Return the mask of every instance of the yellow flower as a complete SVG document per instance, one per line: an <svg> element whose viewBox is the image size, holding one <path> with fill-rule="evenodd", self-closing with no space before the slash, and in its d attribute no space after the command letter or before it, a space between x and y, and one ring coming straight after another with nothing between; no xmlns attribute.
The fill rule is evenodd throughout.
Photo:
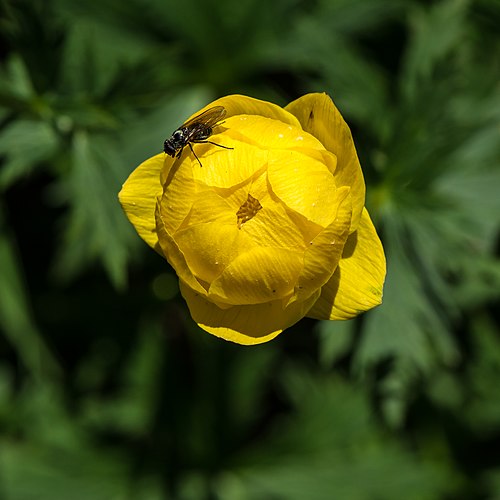
<svg viewBox="0 0 500 500"><path fill-rule="evenodd" d="M131 223L146 242L167 259L178 275L182 294L193 318L203 329L219 337L242 344L257 344L270 340L305 316L319 319L340 320L349 319L381 303L385 274L385 257L380 241L365 207L365 185L350 130L327 94L308 94L282 108L274 104L239 95L224 97L208 105L202 112L214 106L223 106L227 112L224 121L215 126L209 140L226 148L211 144L191 144L201 165L187 146L179 159L161 153L145 161L130 175L118 197Z"/></svg>

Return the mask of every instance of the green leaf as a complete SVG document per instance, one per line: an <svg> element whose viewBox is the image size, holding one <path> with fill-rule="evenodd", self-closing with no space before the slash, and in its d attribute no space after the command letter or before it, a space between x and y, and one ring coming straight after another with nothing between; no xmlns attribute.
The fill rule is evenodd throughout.
<svg viewBox="0 0 500 500"><path fill-rule="evenodd" d="M35 93L30 77L28 68L22 58L18 54L11 53L8 58L5 67L0 67L0 104L7 107L12 103L12 100L26 101L33 97Z"/></svg>
<svg viewBox="0 0 500 500"><path fill-rule="evenodd" d="M333 31L346 36L352 37L356 35L363 35L374 30L382 24L404 13L406 2L398 0L319 0L317 9L311 17L315 17L319 25L323 24L323 29L329 28Z"/></svg>
<svg viewBox="0 0 500 500"><path fill-rule="evenodd" d="M81 422L87 427L102 431L119 432L129 436L133 435L137 436L146 435L151 429L158 403L158 394L161 389L160 385L161 377L161 367L165 354L165 347L159 326L157 322L152 323L149 317L139 329L136 344L130 352L129 358L125 364L121 380L123 390L114 398L107 397L103 398L99 397L98 391L102 381L96 378L98 367L109 360L108 349L102 347L101 343L94 356L88 356L79 368L78 377L78 384L88 395L82 402L82 408ZM102 368L109 370L109 366L105 364Z"/></svg>
<svg viewBox="0 0 500 500"><path fill-rule="evenodd" d="M403 71L403 85L405 93L409 97L418 92L418 87L427 80L431 79L433 73L452 51L457 51L457 47L463 45L469 0L446 0L438 2L430 7L424 7L414 3L410 17L411 36L405 59L405 67Z"/></svg>
<svg viewBox="0 0 500 500"><path fill-rule="evenodd" d="M191 115L202 108L216 96L205 86L193 86L163 96L154 105L148 113L141 113L140 117L128 121L125 127L120 130L120 150L123 157L127 159L126 167L130 168L129 172L124 169L124 178L137 166L147 158L162 151L163 141Z"/></svg>
<svg viewBox="0 0 500 500"><path fill-rule="evenodd" d="M500 343L497 325L485 315L477 315L472 324L471 333L473 337L474 354L467 371L468 375L467 381L470 386L465 403L461 411L461 417L476 434L483 436L483 440L500 433L500 400L498 396L498 380L500 376Z"/></svg>
<svg viewBox="0 0 500 500"><path fill-rule="evenodd" d="M2 489L5 500L62 500L67 499L69 494L73 500L87 500L91 498L98 500L107 500L111 498L125 498L127 489L127 475L126 466L118 460L112 460L106 455L102 453L90 453L84 449L69 451L62 449L52 449L29 444L23 444L13 441L1 440L0 461L2 469Z"/></svg>
<svg viewBox="0 0 500 500"><path fill-rule="evenodd" d="M388 99L388 81L382 68L367 58L362 57L361 50L323 20L330 15L320 10L309 16L299 17L287 44L277 46L269 53L274 54L274 64L282 66L286 60L286 66L301 67L301 72L308 71L314 75L321 74L319 78L309 78L309 91L328 90L337 105L346 116L364 123L374 130L386 130L387 114L391 112ZM383 17L378 21L383 22Z"/></svg>
<svg viewBox="0 0 500 500"><path fill-rule="evenodd" d="M402 228L396 229L399 224L390 223L386 220L386 235L385 248L388 259L388 269L386 282L384 288L384 300L381 306L366 315L362 338L355 357L355 367L362 372L367 366L393 356L411 361L422 372L428 372L434 365L436 358L449 365L455 365L459 359L459 352L450 334L447 315L439 310L439 305L428 294L424 275L420 276L418 266L414 266L408 255L404 253L405 245Z"/></svg>
<svg viewBox="0 0 500 500"><path fill-rule="evenodd" d="M0 190L7 188L19 179L29 174L35 169L41 166L42 162L46 161L53 157L59 146L59 139L53 128L47 123L41 121L21 120L16 120L0 132L0 156L4 156L5 160L0 173Z"/></svg>
<svg viewBox="0 0 500 500"><path fill-rule="evenodd" d="M61 80L62 89L69 94L101 96L105 93L118 73L121 67L139 62L148 53L148 47L144 40L122 29L102 23L98 17L79 16L66 14L67 18L72 20L64 47ZM63 11L67 10L71 6L65 5Z"/></svg>
<svg viewBox="0 0 500 500"><path fill-rule="evenodd" d="M47 380L59 374L60 368L48 348L33 318L21 265L17 255L17 250L13 239L4 227L3 215L0 210L0 324L6 336L25 366L36 379L43 379Z"/></svg>
<svg viewBox="0 0 500 500"><path fill-rule="evenodd" d="M416 460L397 439L392 439L378 428L372 415L363 390L350 386L334 377L313 377L295 368L286 374L285 381L287 391L294 407L294 413L276 421L266 440L255 447L250 455L243 456L222 477L218 484L217 492L223 500L233 498L253 499L270 498L293 500L297 499L325 500L333 498L371 499L375 498L394 499L439 499L449 488L446 478L446 466L423 460Z"/></svg>
<svg viewBox="0 0 500 500"><path fill-rule="evenodd" d="M496 163L490 163L484 158L476 157L475 161L470 163L467 169L456 168L445 175L437 182L436 189L440 196L452 206L452 210L446 211L447 223L447 236L451 236L450 240L456 245L461 239L463 245L471 245L473 253L484 255L494 251L498 229L500 225L500 199L497 188L500 184L500 161L496 159ZM497 154L500 154L500 133L497 131ZM484 159L486 169L479 164Z"/></svg>
<svg viewBox="0 0 500 500"><path fill-rule="evenodd" d="M66 193L71 204L70 216L66 223L64 245L55 264L55 272L60 279L67 280L71 278L96 257L102 262L112 282L119 288L124 286L126 279L126 266L129 250L135 239L130 225L123 214L117 199L117 194L121 186L123 166L124 161L110 138L93 135L80 131L75 134L72 146L72 168Z"/></svg>
<svg viewBox="0 0 500 500"><path fill-rule="evenodd" d="M317 330L319 334L320 343L319 350L319 363L325 368L331 368L337 361L350 352L354 344L355 336L355 321L322 321L318 323Z"/></svg>

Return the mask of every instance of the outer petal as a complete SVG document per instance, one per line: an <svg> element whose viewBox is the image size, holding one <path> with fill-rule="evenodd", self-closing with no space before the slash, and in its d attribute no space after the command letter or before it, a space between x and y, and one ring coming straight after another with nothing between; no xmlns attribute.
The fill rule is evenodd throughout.
<svg viewBox="0 0 500 500"><path fill-rule="evenodd" d="M254 184L255 188L250 191L252 195L260 201L263 207L254 218L244 224L241 229L241 232L245 233L258 245L262 247L281 248L286 248L305 251L304 233L291 216L295 215L287 210L281 201L277 200L274 195L267 194L260 196L259 186ZM304 218L303 225L307 223ZM263 181L267 181L266 177Z"/></svg>
<svg viewBox="0 0 500 500"><path fill-rule="evenodd" d="M165 154L161 153L147 160L134 170L124 184L118 196L121 204L129 220L133 225L141 238L149 245L154 248L158 248L158 238L156 230L155 209L158 196L162 193L163 189L160 179L160 173L164 165Z"/></svg>
<svg viewBox="0 0 500 500"><path fill-rule="evenodd" d="M335 219L330 225L311 241L304 255L304 267L296 286L295 293L290 302L297 300L301 301L326 284L336 269L341 258L342 251L345 245L348 235L349 226L351 218L351 203L349 193L349 188L343 187L338 190L336 203L333 207L335 214Z"/></svg>
<svg viewBox="0 0 500 500"><path fill-rule="evenodd" d="M364 209L358 229L347 240L339 266L331 278L322 288L320 297L308 313L309 317L326 320L344 320L352 318L380 304L382 300L384 282L386 271L386 263L383 249L381 243L366 209Z"/></svg>
<svg viewBox="0 0 500 500"><path fill-rule="evenodd" d="M281 300L254 305L235 306L225 309L221 309L201 295L196 293L180 280L180 290L188 305L191 315L201 328L214 335L230 341L245 345L251 345L263 343L273 339L285 329L291 326L304 317L311 306L318 298L320 290L308 299L302 302L295 302L284 309Z"/></svg>
<svg viewBox="0 0 500 500"><path fill-rule="evenodd" d="M169 263L174 269L179 277L185 280L190 286L194 290L198 293L206 295L206 291L201 284L196 278L187 264L185 256L180 250L166 229L163 218L160 204L158 204L155 211L156 223L158 230L159 240L159 244L164 255Z"/></svg>
<svg viewBox="0 0 500 500"><path fill-rule="evenodd" d="M250 97L242 95L234 94L217 99L192 116L191 118L204 111L214 106L222 106L226 109L227 117L238 115L257 115L275 119L301 129L301 125L295 116L281 107L275 104Z"/></svg>
<svg viewBox="0 0 500 500"><path fill-rule="evenodd" d="M229 132L212 135L210 139L219 144L234 148L230 150L219 148L210 144L195 144L194 148L204 167L199 167L195 159L193 164L184 162L181 168L189 169L198 184L221 188L229 188L247 181L260 170L265 168L267 161L267 151L240 140L241 138L235 139L230 136Z"/></svg>
<svg viewBox="0 0 500 500"><path fill-rule="evenodd" d="M327 150L337 155L337 164L335 172L335 181L338 187L343 186L350 186L353 205L353 217L350 232L354 231L358 226L365 201L365 185L362 172L350 130L343 118L331 99L327 94L314 93L305 95L287 105L285 109L290 112L298 118L304 130L319 139Z"/></svg>
<svg viewBox="0 0 500 500"><path fill-rule="evenodd" d="M192 273L198 278L209 283L216 279L233 260L241 253L254 246L248 235L237 229L236 223L223 223L216 221L189 227L176 233L173 239L184 256L187 264Z"/></svg>
<svg viewBox="0 0 500 500"><path fill-rule="evenodd" d="M177 161L164 182L164 188L163 195L158 199L161 206L161 212L166 231L173 235L179 227L190 213L193 199L196 193L197 188L196 183L193 177L193 171L187 166L187 162L184 160L180 162Z"/></svg>
<svg viewBox="0 0 500 500"><path fill-rule="evenodd" d="M300 152L291 150L277 154L269 153L268 179L274 193L286 206L302 215L307 219L323 227L328 226L335 216L335 210L332 210L332 204L336 199L336 185L334 177L324 164L312 159Z"/></svg>
<svg viewBox="0 0 500 500"><path fill-rule="evenodd" d="M283 297L291 293L303 267L303 252L277 248L261 248L257 247L239 255L211 284L209 291L209 297L216 301L231 305L246 304L257 304L275 300Z"/></svg>
<svg viewBox="0 0 500 500"><path fill-rule="evenodd" d="M253 144L265 150L284 149L289 149L296 148L314 152L317 151L326 151L322 143L311 134L305 132L300 125L296 126L291 125L285 122L263 116L251 115L244 115L230 117L223 122L220 129L223 130L228 137L233 137L244 143Z"/></svg>

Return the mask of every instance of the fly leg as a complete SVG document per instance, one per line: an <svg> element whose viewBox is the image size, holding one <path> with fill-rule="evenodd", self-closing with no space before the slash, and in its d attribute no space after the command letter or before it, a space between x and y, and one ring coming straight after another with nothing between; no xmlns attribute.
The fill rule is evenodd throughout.
<svg viewBox="0 0 500 500"><path fill-rule="evenodd" d="M213 145L215 145L222 148L230 150L234 149L234 148L221 145L217 143L208 140L205 140L201 141L193 141L191 142L202 143L209 143Z"/></svg>
<svg viewBox="0 0 500 500"><path fill-rule="evenodd" d="M191 150L191 151L197 160L200 165L201 168L202 166L201 162L198 157L194 151L193 147L192 147L191 143L188 142L188 145ZM208 141L204 141L202 142L206 142Z"/></svg>
<svg viewBox="0 0 500 500"><path fill-rule="evenodd" d="M176 156L176 158L180 158L182 154L183 150L185 146L182 146Z"/></svg>

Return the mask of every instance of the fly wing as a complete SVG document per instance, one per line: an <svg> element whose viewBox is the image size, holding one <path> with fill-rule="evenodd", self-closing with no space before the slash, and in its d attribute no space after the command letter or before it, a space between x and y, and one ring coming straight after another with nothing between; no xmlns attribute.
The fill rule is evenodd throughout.
<svg viewBox="0 0 500 500"><path fill-rule="evenodd" d="M188 129L193 128L210 128L220 121L224 118L226 114L226 109L222 106L217 106L210 108L192 118L183 124L180 128L184 128Z"/></svg>

